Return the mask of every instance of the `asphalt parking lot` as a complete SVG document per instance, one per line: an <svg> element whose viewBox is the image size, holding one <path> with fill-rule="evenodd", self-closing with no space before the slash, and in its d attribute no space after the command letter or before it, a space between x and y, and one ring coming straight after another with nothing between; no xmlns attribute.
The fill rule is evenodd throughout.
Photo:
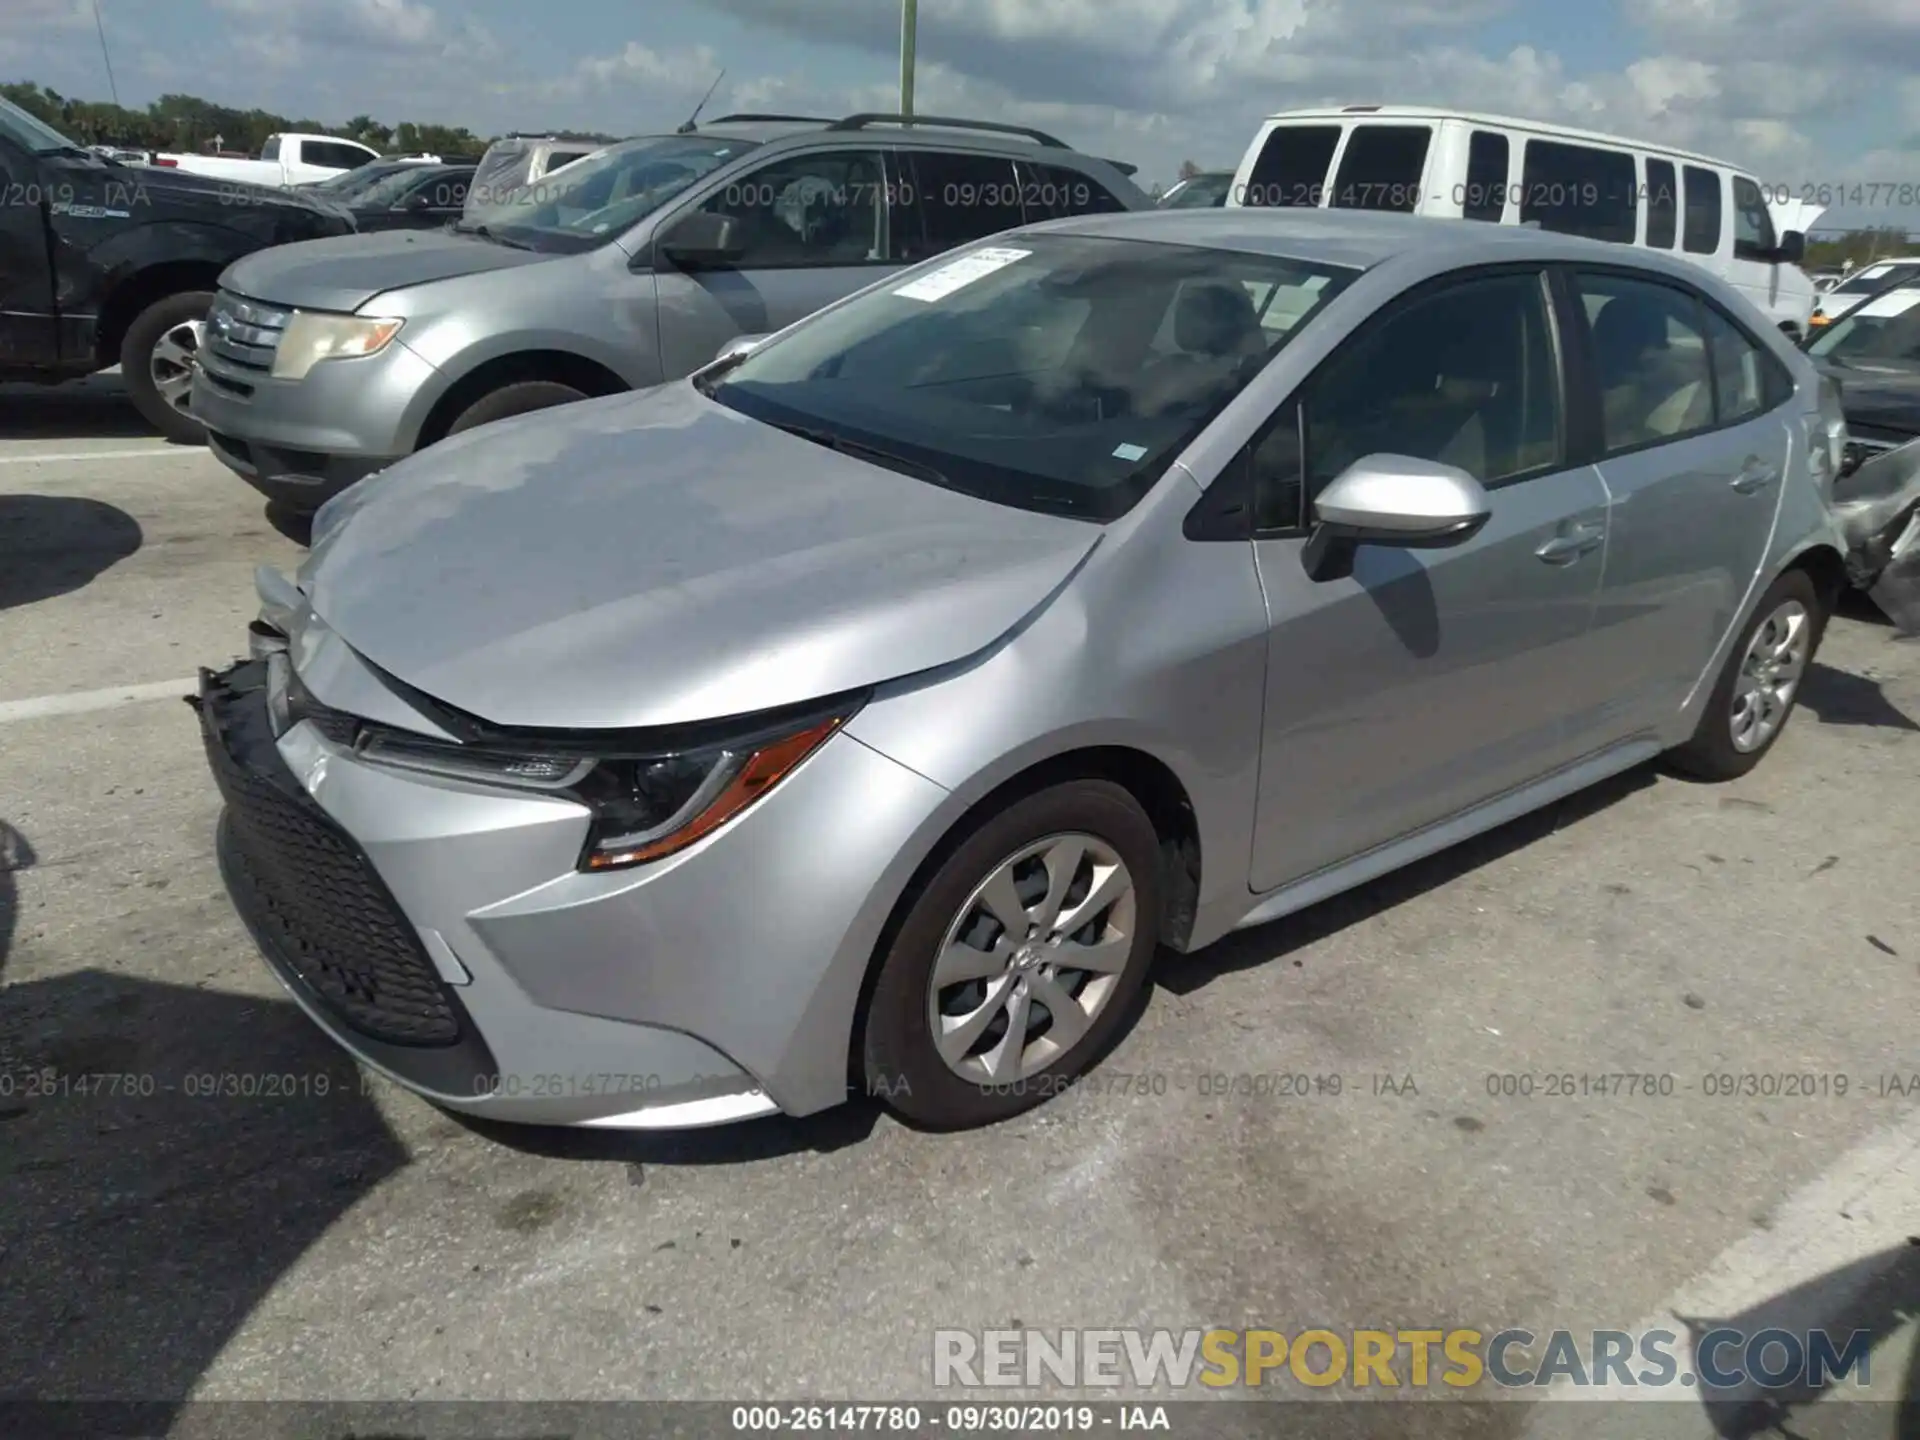
<svg viewBox="0 0 1920 1440"><path fill-rule="evenodd" d="M1714 788L1643 770L1387 881L1162 966L1143 1017L1091 1086L983 1134L921 1135L863 1103L824 1116L677 1136L480 1131L358 1074L278 992L225 900L211 853L216 801L184 694L195 669L242 649L256 564L293 565L301 552L210 456L148 438L109 378L64 393L0 388L0 1395L132 1399L930 1398L934 1328L1136 1326L1627 1328L1660 1316L1879 1330L1874 1393L1920 1392L1901 1315L1920 1303L1920 944L1920 652L1858 606L1835 621L1790 730L1754 776ZM1546 1095L1545 1075L1669 1074L1672 1093ZM1815 1095L1715 1093L1706 1076L1810 1076ZM1202 1076L1314 1076L1309 1098L1253 1093ZM279 1076L277 1096L197 1093L206 1076ZM1519 1074L1542 1077L1530 1096L1489 1093ZM1825 1435L1816 1406L1797 1433Z"/></svg>

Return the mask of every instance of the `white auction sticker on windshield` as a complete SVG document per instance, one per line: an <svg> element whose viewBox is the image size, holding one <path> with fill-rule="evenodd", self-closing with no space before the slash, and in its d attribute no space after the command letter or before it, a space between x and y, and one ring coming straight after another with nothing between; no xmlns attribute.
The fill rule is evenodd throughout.
<svg viewBox="0 0 1920 1440"><path fill-rule="evenodd" d="M1027 249L991 247L964 255L894 290L893 295L920 301L936 301L1031 254Z"/></svg>

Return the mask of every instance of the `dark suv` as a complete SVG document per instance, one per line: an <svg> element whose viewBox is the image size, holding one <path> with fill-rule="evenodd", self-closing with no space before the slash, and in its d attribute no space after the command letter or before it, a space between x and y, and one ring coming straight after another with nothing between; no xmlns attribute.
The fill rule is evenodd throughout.
<svg viewBox="0 0 1920 1440"><path fill-rule="evenodd" d="M190 390L203 321L220 273L234 261L272 245L351 233L351 218L294 192L212 179L172 169L129 166L78 146L21 108L0 97L0 380L57 383L121 365L128 394L145 419L170 439L193 442L203 430L190 411Z"/></svg>
<svg viewBox="0 0 1920 1440"><path fill-rule="evenodd" d="M960 244L1040 219L1152 206L1120 165L1081 154L1044 132L977 121L860 113L839 119L741 114L607 146L510 193L469 195L466 217L449 231L370 234L300 246L239 262L223 277L193 398L216 455L257 489L293 510L310 510L353 481L449 434L528 410L682 378L740 336L774 332L900 269Z"/></svg>

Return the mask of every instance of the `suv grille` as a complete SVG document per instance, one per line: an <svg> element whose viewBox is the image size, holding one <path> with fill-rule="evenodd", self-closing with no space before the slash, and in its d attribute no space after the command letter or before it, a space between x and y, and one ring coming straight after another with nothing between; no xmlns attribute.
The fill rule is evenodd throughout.
<svg viewBox="0 0 1920 1440"><path fill-rule="evenodd" d="M354 842L310 799L278 757L267 716L263 664L252 662L224 676L203 675L199 712L208 759L227 808L229 884L264 945L346 1024L374 1039L402 1046L447 1046L460 1041L462 1030L455 1002L426 955L417 934ZM261 678L252 688L235 687L229 679L252 672Z"/></svg>
<svg viewBox="0 0 1920 1440"><path fill-rule="evenodd" d="M281 337L292 312L220 291L210 307L205 324L204 345L211 354L226 365L239 370L264 374L270 370Z"/></svg>

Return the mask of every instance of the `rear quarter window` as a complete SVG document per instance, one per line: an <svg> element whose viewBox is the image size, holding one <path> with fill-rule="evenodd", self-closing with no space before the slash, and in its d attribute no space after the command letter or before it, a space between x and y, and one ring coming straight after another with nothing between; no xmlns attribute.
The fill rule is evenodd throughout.
<svg viewBox="0 0 1920 1440"><path fill-rule="evenodd" d="M1023 160L1016 162L1024 216L1028 223L1083 214L1120 212L1127 208L1110 190L1089 175L1069 167L1048 165Z"/></svg>

